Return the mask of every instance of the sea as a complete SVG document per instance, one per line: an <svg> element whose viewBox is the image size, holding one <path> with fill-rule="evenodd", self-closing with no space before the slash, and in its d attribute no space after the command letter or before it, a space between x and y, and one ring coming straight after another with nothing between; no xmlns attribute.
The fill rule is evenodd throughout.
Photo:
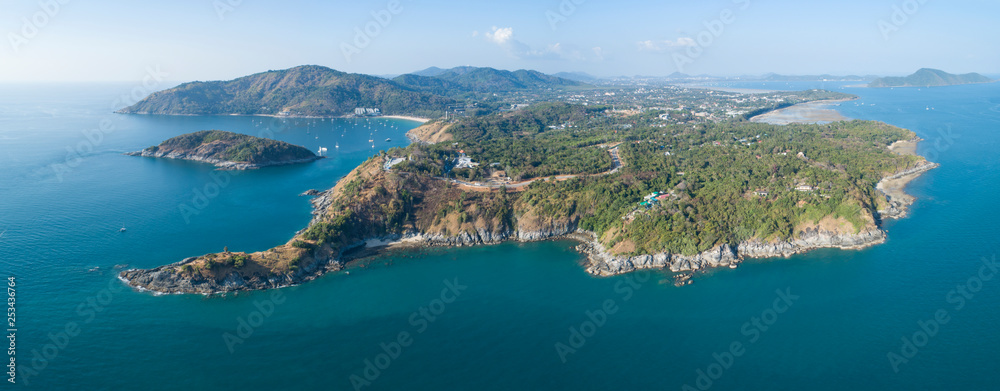
<svg viewBox="0 0 1000 391"><path fill-rule="evenodd" d="M860 99L835 106L845 117L882 121L912 130L924 139L917 152L942 165L909 184L907 192L918 198L908 218L886 223L887 243L859 251L821 250L782 259L749 260L736 269L715 270L695 278L691 286L675 287L668 272L643 272L603 279L586 274L574 242L565 240L459 248L395 251L301 285L277 290L214 296L153 294L130 289L115 277L120 268L151 268L209 252L263 250L286 242L310 221L311 206L305 190L329 188L359 163L382 150L407 145L405 132L419 123L400 119L302 119L241 116L149 116L113 114L135 87L128 84L0 84L0 271L8 288L7 359L14 358L13 385L5 374L2 389L75 390L711 390L1000 390L1000 271L995 263L1000 247L1000 210L994 204L1000 191L1000 83L932 88L869 89L828 82L764 83L742 82L725 84L729 88L788 90L822 88L859 95ZM277 139L324 152L326 159L307 164L238 172L215 171L209 164L123 156L182 133L218 129Z"/></svg>

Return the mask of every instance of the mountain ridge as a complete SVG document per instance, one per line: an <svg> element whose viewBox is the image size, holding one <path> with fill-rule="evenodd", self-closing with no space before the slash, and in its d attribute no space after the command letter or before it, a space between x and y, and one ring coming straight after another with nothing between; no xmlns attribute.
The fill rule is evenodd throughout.
<svg viewBox="0 0 1000 391"><path fill-rule="evenodd" d="M470 94L586 86L584 83L528 70L509 71L483 67L458 67L447 69L434 67L388 79L377 76L343 72L319 65L304 65L282 70L271 70L224 81L193 81L166 90L155 92L135 104L117 111L124 114L189 115L276 115L299 116L343 116L352 114L356 108L377 108L385 115L414 115L432 117L443 115L447 108L458 103L457 98L467 98Z"/></svg>
<svg viewBox="0 0 1000 391"><path fill-rule="evenodd" d="M501 91L506 92L539 88L577 87L587 85L582 82L547 74L532 70L520 70L512 71L502 70L486 67L477 67L464 66L448 69L433 67L420 71L399 76L393 79L397 83L417 90L438 93L444 95L453 95L457 92L470 92Z"/></svg>
<svg viewBox="0 0 1000 391"><path fill-rule="evenodd" d="M874 80L867 86L873 88L900 87L926 87L989 83L996 81L977 73L970 73L958 75L945 72L937 69L927 68L922 68L910 75L905 77L885 77Z"/></svg>
<svg viewBox="0 0 1000 391"><path fill-rule="evenodd" d="M451 99L415 90L375 76L347 73L316 65L305 65L288 69L263 72L225 81L189 82L170 89L155 92L137 103L117 112L127 114L208 115L281 115L316 116L341 116L352 113L357 107L378 107L385 114L431 114L442 111L450 104L455 103Z"/></svg>

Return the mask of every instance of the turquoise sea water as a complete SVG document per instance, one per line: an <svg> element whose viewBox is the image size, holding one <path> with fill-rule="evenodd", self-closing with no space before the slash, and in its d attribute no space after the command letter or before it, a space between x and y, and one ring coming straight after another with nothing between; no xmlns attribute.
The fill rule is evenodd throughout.
<svg viewBox="0 0 1000 391"><path fill-rule="evenodd" d="M114 265L149 268L223 248L252 252L283 243L309 221L310 204L302 191L327 188L372 153L370 136L378 149L406 144L404 132L417 124L400 120L283 120L267 118L130 116L110 114L111 101L130 90L128 85L0 85L0 265L4 277L16 275L18 387L47 390L212 389L354 389L351 378L364 389L575 390L646 389L787 390L998 389L1000 279L978 280L982 258L998 253L995 198L1000 184L997 148L1000 125L1000 84L924 89L842 89L863 98L838 107L848 117L884 121L913 130L926 140L919 151L943 165L912 183L908 192L920 198L909 218L888 223L889 243L861 251L822 250L791 258L747 262L737 270L718 270L681 289L664 282L669 276L655 273L605 278L589 277L578 264L583 260L568 241L400 252L294 288L221 297L159 296L129 290L114 278ZM311 148L328 147L330 157L312 164L265 169L223 176L202 164L121 156L173 136L203 129L221 129L277 138ZM844 87L847 83L737 83L734 87L788 89ZM926 341L919 330L940 311L948 317ZM101 127L114 129L98 138L83 132ZM903 338L915 339L921 347L903 349ZM977 292L949 293L970 283ZM194 206L198 214L181 214L181 205ZM891 351L908 361L890 365ZM198 192L206 193L207 202L196 202Z"/></svg>

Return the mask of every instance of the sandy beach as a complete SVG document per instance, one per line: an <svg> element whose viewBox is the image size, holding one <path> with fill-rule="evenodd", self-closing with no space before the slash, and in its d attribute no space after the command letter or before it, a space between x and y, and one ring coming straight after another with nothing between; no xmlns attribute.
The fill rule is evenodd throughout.
<svg viewBox="0 0 1000 391"><path fill-rule="evenodd" d="M752 94L769 93L778 92L777 90L757 89L726 87L707 85L694 83L692 84L675 84L675 86L685 88L710 90L724 92L728 92L746 94Z"/></svg>
<svg viewBox="0 0 1000 391"><path fill-rule="evenodd" d="M387 118L400 119L414 121L424 123L431 121L431 119L419 117L412 116L392 115L384 115L386 116L382 116L382 118Z"/></svg>
<svg viewBox="0 0 1000 391"><path fill-rule="evenodd" d="M916 155L917 146L922 139L916 138L918 139L906 140L902 140L894 142L893 144L889 146L889 150L900 155Z"/></svg>
<svg viewBox="0 0 1000 391"><path fill-rule="evenodd" d="M785 125L795 123L824 123L847 120L849 119L830 107L836 105L846 100L824 100L803 103L782 109L756 116L750 119L751 122L759 122L777 125Z"/></svg>
<svg viewBox="0 0 1000 391"><path fill-rule="evenodd" d="M359 118L353 115L329 116L318 116L296 115L266 114L251 114L247 115L243 114L226 114L232 116L243 116L266 117L275 118L298 119L315 119L338 118ZM395 115L383 115L385 116L369 117L361 117L364 118L389 118L406 120L424 123L431 121L431 119L413 116ZM170 115L187 116L186 114L172 114Z"/></svg>

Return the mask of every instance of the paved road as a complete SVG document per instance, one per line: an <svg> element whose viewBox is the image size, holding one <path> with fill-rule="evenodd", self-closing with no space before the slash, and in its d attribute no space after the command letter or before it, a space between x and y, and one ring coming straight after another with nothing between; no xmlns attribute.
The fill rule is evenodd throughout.
<svg viewBox="0 0 1000 391"><path fill-rule="evenodd" d="M495 184L485 185L481 183L473 183L447 178L437 178L439 179L450 182L464 188L480 191L486 191L498 189L505 187L509 190L520 191L536 181L549 181L551 177L537 178L519 182L503 184ZM619 155L618 145L608 150L612 158L613 163L610 171L597 174L586 174L558 175L553 177L558 181L562 181L582 176L594 175L592 176L609 175L615 173L624 165Z"/></svg>

